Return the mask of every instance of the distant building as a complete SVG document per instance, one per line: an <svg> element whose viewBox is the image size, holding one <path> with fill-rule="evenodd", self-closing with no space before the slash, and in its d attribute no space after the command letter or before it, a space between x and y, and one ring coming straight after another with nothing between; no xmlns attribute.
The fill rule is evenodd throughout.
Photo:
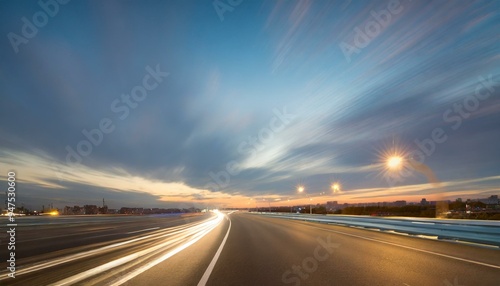
<svg viewBox="0 0 500 286"><path fill-rule="evenodd" d="M95 205L84 205L84 214L88 215L97 214L98 214L99 210L99 208Z"/></svg>
<svg viewBox="0 0 500 286"><path fill-rule="evenodd" d="M493 195L485 199L480 199L479 201L487 205L497 205L499 204L499 200L498 195Z"/></svg>
<svg viewBox="0 0 500 286"><path fill-rule="evenodd" d="M401 207L406 206L406 201L404 200L398 200L400 201L395 201L393 204L393 206L397 207Z"/></svg>
<svg viewBox="0 0 500 286"><path fill-rule="evenodd" d="M429 203L425 198L421 198L423 199L421 200L420 205L425 206L429 205Z"/></svg>
<svg viewBox="0 0 500 286"><path fill-rule="evenodd" d="M98 213L101 214L107 214L108 212L108 206L106 205L102 206L104 207L99 207L98 209Z"/></svg>
<svg viewBox="0 0 500 286"><path fill-rule="evenodd" d="M99 208L98 211L99 214L107 214L108 212L108 207L105 202L105 200L103 197L102 202L102 207Z"/></svg>
<svg viewBox="0 0 500 286"><path fill-rule="evenodd" d="M72 207L68 206L65 206L63 210L62 214L67 215L81 215L85 214L84 209L85 208L76 205Z"/></svg>
<svg viewBox="0 0 500 286"><path fill-rule="evenodd" d="M144 208L138 208L122 207L119 212L121 214L129 214L140 215L144 214Z"/></svg>

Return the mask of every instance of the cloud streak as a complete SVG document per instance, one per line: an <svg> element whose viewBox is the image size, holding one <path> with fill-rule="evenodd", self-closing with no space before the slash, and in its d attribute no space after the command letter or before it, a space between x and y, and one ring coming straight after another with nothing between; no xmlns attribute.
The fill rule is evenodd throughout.
<svg viewBox="0 0 500 286"><path fill-rule="evenodd" d="M419 2L400 0L401 12L391 16L391 22L348 62L338 44L351 41L355 27L363 27L391 2L321 1L249 1L233 10L222 23L212 6L189 1L151 1L149 5L133 2L107 2L102 5L77 1L69 3L16 55L7 38L0 42L0 54L5 60L0 69L0 179L11 169L16 169L20 181L30 190L25 197L83 204L89 195L114 197L118 203L154 205L209 202L233 206L248 205L251 198L296 199L296 184L303 184L313 193L326 192L332 181L341 181L345 193L317 199L349 201L429 198L434 195L423 176L415 173L390 190L380 174L381 165L378 150L390 147L395 138L409 149L413 149L415 140L424 140L436 128L450 128L442 118L445 111L475 92L478 76L500 78L498 1L479 1L460 4L453 2ZM500 114L500 87L496 89L449 137L425 162L442 182L449 182L441 191L444 197L476 197L499 193L493 179L500 174L499 126ZM170 74L148 97L123 120L116 121L115 127L80 165L72 167L66 164L66 146L76 147L83 137L82 130L95 128L103 118L116 118L109 105L142 84L146 66L157 64ZM273 116L272 109L284 106L295 115L293 122L277 134L254 155L239 151L240 144L257 135ZM5 22L0 29L2 36L20 28L22 17L33 14L39 7L36 1L1 1L0 16ZM225 188L210 189L205 186L214 181L210 174L224 169L231 160L240 163L240 171Z"/></svg>

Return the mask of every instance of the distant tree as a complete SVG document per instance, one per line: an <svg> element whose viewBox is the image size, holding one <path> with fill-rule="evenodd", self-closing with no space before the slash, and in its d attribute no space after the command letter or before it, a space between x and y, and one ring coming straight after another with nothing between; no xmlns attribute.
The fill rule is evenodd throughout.
<svg viewBox="0 0 500 286"><path fill-rule="evenodd" d="M465 211L466 205L466 203L458 200L458 198L455 202L451 202L449 205L449 209L451 210L460 211Z"/></svg>
<svg viewBox="0 0 500 286"><path fill-rule="evenodd" d="M318 206L313 209L313 213L318 214L326 214L327 212L326 207L324 206Z"/></svg>

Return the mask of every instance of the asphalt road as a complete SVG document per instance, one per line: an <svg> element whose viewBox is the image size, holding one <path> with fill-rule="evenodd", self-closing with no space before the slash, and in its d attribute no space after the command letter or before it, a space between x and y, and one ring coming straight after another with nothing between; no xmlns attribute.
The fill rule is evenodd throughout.
<svg viewBox="0 0 500 286"><path fill-rule="evenodd" d="M16 246L16 259L24 259L69 248L105 242L130 237L139 232L159 229L163 229L196 221L201 221L205 216L184 214L184 215L129 216L111 215L67 216L44 216L16 217ZM0 236L0 254L6 248L7 238L6 234L3 230Z"/></svg>
<svg viewBox="0 0 500 286"><path fill-rule="evenodd" d="M187 214L174 216L169 215L159 216L71 216L49 217L17 217L15 249L16 267L16 278L8 278L6 267L1 267L0 285L48 285L54 283L59 286L64 278L77 275L108 263L115 263L115 267L109 269L117 271L112 275L119 274L136 266L145 260L150 260L154 253L163 253L183 243L197 233L203 231L206 226L200 225L205 221L217 217L212 214L199 214L193 215ZM3 229L0 246L0 256L2 261L6 261L9 253L5 232ZM112 279L109 271L97 271L95 276L100 276L93 284L102 284L101 282ZM117 260L138 253L142 256L129 261L125 266L115 261ZM89 279L83 280L88 283Z"/></svg>
<svg viewBox="0 0 500 286"><path fill-rule="evenodd" d="M500 251L460 244L409 237L354 228L293 221L246 214L231 215L232 226L228 240L207 285L373 285L499 285L500 277Z"/></svg>
<svg viewBox="0 0 500 286"><path fill-rule="evenodd" d="M20 266L18 276L14 279L4 279L6 272L2 272L0 284L5 285L212 285L409 285L500 285L500 250L463 244L424 239L355 228L274 218L253 214L237 212L226 216L217 215L197 217L173 226L156 227L168 221L139 220L135 223L143 228L118 232L122 235L110 233L89 232L93 227L79 233L79 246L63 247L58 251L47 253L39 249L40 253L21 259L30 262ZM76 237L54 240L52 247L56 249ZM53 235L62 235L61 230L68 226L50 226ZM96 234L103 235L101 241L85 240ZM31 245L31 249L45 248L41 245ZM117 229L128 227L131 223L126 223ZM22 274L29 269L33 271ZM96 228L104 226L92 225Z"/></svg>

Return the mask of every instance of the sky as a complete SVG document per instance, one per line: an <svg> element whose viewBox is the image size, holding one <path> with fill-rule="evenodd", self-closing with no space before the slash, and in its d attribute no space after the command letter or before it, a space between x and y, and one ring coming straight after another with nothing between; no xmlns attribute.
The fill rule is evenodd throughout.
<svg viewBox="0 0 500 286"><path fill-rule="evenodd" d="M0 182L3 190L7 188L7 172L15 171L17 183L17 204L36 209L52 204L56 207L102 203L103 197L110 207L248 207L337 201L341 203L434 200L462 198L483 198L500 193L500 1L254 1L242 0L192 1L24 1L0 0L0 36ZM387 169L386 158L395 155L403 159L396 169ZM340 190L332 191L332 183L340 184Z"/></svg>

